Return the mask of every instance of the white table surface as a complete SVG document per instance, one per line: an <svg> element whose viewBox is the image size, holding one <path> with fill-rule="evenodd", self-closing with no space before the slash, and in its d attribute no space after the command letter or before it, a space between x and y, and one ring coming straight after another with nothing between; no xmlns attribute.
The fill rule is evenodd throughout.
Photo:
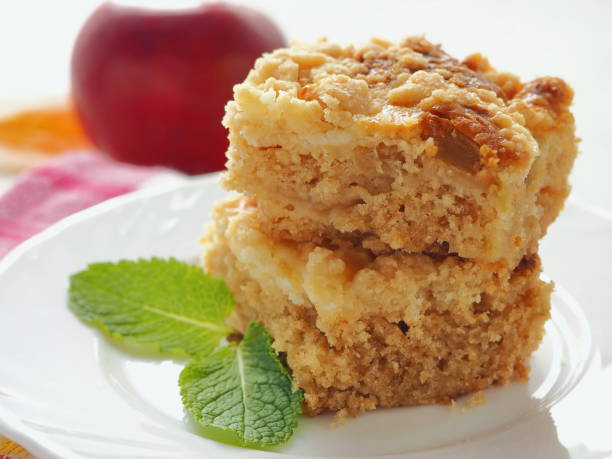
<svg viewBox="0 0 612 459"><path fill-rule="evenodd" d="M572 177L575 196L594 205L612 210L612 187L610 177L612 155L608 150L612 112L612 92L609 79L612 72L612 1L605 0L492 2L485 0L444 1L436 0L418 2L393 0L284 0L242 0L250 5L268 12L282 27L289 39L312 40L323 36L342 42L361 42L373 35L395 40L407 35L426 34L430 40L442 43L451 54L461 57L476 51L484 53L500 69L511 71L526 79L546 74L564 77L576 90L574 107L582 153L578 159ZM38 0L0 3L0 53L3 69L0 73L0 114L4 101L33 101L58 98L69 92L68 66L72 42L83 20L101 1L94 0L42 2ZM149 2L133 0L129 3L188 5L199 2L181 0ZM0 178L0 192L8 180Z"/></svg>

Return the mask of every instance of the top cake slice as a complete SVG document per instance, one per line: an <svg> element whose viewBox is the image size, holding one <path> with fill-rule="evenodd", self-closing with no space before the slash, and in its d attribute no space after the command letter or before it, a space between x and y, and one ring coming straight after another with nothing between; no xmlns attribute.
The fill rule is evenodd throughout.
<svg viewBox="0 0 612 459"><path fill-rule="evenodd" d="M495 71L481 55L473 55L460 63L438 47L417 36L395 44L376 39L361 47L342 47L325 41L278 50L259 59L244 83L234 87L234 100L228 104L224 123L229 129L228 171L224 177L224 186L254 196L260 208L262 230L274 237L303 241L315 241L331 237L363 237L378 251L402 249L411 252L449 253L476 260L493 269L514 268L525 253L535 252L539 240L560 210L569 189L567 178L577 151L573 117L568 109L574 93L561 79L546 77L523 84L513 75Z"/></svg>

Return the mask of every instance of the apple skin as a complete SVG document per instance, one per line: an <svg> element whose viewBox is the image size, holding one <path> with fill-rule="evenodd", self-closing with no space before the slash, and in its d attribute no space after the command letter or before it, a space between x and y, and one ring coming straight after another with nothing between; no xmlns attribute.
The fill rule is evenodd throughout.
<svg viewBox="0 0 612 459"><path fill-rule="evenodd" d="M244 79L260 54L286 45L285 39L276 25L263 14L246 7L224 3L210 3L187 10L155 10L105 3L95 11L81 29L73 50L71 69L73 99L84 129L97 147L118 160L143 165L165 165L192 174L224 169L228 133L221 124L226 102L231 99L233 86Z"/></svg>

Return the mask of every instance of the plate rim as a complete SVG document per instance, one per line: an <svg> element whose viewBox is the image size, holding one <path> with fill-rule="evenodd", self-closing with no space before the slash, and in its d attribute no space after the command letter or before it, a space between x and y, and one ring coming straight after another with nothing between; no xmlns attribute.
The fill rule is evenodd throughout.
<svg viewBox="0 0 612 459"><path fill-rule="evenodd" d="M27 426L12 412L0 404L0 432L2 436L24 448L29 452L35 456L53 459L82 459L82 456L68 449L47 436L43 433L38 432Z"/></svg>

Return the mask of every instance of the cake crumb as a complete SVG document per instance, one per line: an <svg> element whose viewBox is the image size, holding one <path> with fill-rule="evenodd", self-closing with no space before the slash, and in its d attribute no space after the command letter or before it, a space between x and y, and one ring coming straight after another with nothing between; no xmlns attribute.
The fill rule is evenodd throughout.
<svg viewBox="0 0 612 459"><path fill-rule="evenodd" d="M333 420L329 427L332 429L335 429L344 426L348 421L351 416L350 415L349 411L345 408L336 412L334 416Z"/></svg>
<svg viewBox="0 0 612 459"><path fill-rule="evenodd" d="M486 401L486 396L485 392L481 390L471 395L466 401L464 396L459 402L455 399L451 399L444 405L448 405L449 410L453 412L461 411L459 412L463 413L473 408L483 405Z"/></svg>
<svg viewBox="0 0 612 459"><path fill-rule="evenodd" d="M486 401L485 391L478 391L470 397L470 398L467 405L469 408L472 408L483 405Z"/></svg>

